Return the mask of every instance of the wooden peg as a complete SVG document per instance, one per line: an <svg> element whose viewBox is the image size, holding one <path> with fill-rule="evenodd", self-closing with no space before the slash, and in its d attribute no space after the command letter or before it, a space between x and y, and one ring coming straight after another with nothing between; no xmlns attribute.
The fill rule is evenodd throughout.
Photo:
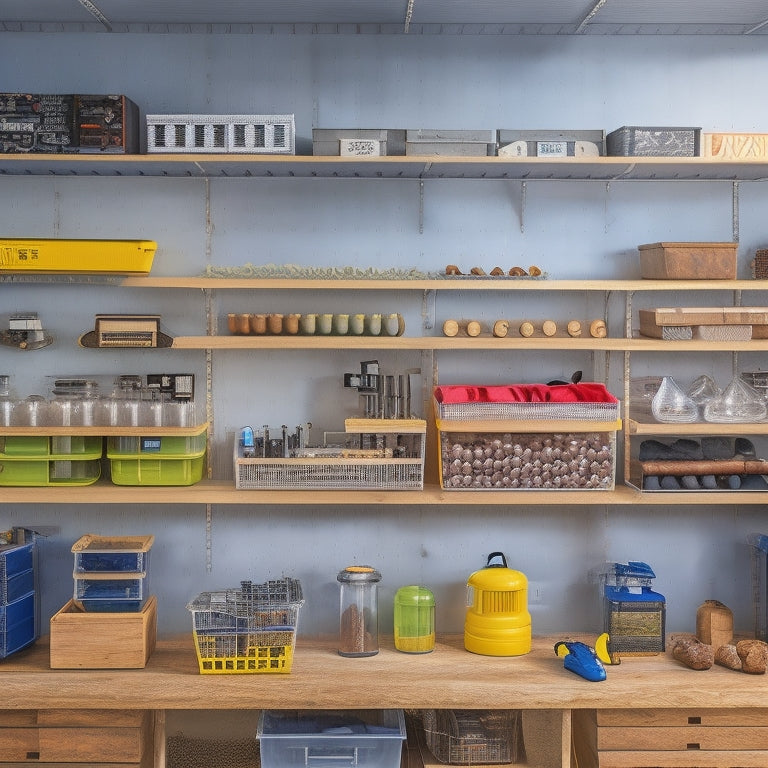
<svg viewBox="0 0 768 768"><path fill-rule="evenodd" d="M576 320L570 320L567 325L567 332L569 336L574 337L580 337L582 334L582 329L580 321Z"/></svg>
<svg viewBox="0 0 768 768"><path fill-rule="evenodd" d="M529 321L523 321L519 327L519 331L520 335L527 338L532 336L534 332L534 325Z"/></svg>
<svg viewBox="0 0 768 768"><path fill-rule="evenodd" d="M507 336L509 328L509 321L503 319L499 319L494 323L492 331L493 336L502 338Z"/></svg>
<svg viewBox="0 0 768 768"><path fill-rule="evenodd" d="M554 321L550 320L545 320L542 325L542 331L546 337L550 337L554 336L557 332L557 325Z"/></svg>
<svg viewBox="0 0 768 768"><path fill-rule="evenodd" d="M607 330L605 322L601 319L596 319L591 322L589 327L590 335L595 338L605 338L607 335Z"/></svg>

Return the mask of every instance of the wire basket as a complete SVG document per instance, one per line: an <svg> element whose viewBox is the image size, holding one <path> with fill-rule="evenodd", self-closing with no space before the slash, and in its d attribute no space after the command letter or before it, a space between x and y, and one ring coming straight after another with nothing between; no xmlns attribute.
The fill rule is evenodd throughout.
<svg viewBox="0 0 768 768"><path fill-rule="evenodd" d="M304 601L300 582L290 577L258 584L243 580L239 588L211 592L203 592L186 606L193 616L193 635L201 674L219 674L290 673L292 665L299 611Z"/></svg>
<svg viewBox="0 0 768 768"><path fill-rule="evenodd" d="M541 420L614 421L619 418L619 402L478 402L456 403L442 403L435 401L436 417L444 420L465 421L517 420L530 421Z"/></svg>
<svg viewBox="0 0 768 768"><path fill-rule="evenodd" d="M526 761L522 725L522 714L520 710L440 710L430 709L422 711L422 721L426 744L435 757L442 762L453 765L506 764Z"/></svg>

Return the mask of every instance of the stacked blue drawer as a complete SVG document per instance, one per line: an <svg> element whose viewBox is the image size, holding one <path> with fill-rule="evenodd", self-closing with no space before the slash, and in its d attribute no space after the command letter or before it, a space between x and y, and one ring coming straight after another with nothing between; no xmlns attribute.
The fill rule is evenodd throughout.
<svg viewBox="0 0 768 768"><path fill-rule="evenodd" d="M38 623L36 618L35 565L35 542L21 543L11 543L0 546L0 658L3 658L33 643L38 638Z"/></svg>

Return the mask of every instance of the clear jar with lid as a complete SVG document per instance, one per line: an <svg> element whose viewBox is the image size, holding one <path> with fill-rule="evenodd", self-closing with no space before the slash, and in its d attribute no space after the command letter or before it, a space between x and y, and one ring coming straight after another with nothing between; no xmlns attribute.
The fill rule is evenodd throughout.
<svg viewBox="0 0 768 768"><path fill-rule="evenodd" d="M378 653L378 600L377 589L382 577L380 572L369 566L352 566L345 568L336 576L340 586L340 619L339 654L348 657L358 657L371 656Z"/></svg>

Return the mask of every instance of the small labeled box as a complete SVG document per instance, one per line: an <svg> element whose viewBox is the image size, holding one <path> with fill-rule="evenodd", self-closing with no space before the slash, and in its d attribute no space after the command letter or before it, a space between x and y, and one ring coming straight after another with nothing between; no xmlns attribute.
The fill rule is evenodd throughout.
<svg viewBox="0 0 768 768"><path fill-rule="evenodd" d="M81 611L71 599L50 619L50 665L52 669L105 669L144 668L155 647L157 632L157 599L152 595L145 603L141 611L108 613Z"/></svg>
<svg viewBox="0 0 768 768"><path fill-rule="evenodd" d="M496 136L494 130L455 130L433 129L416 129L406 131L406 155L421 156L494 156L496 152Z"/></svg>
<svg viewBox="0 0 768 768"><path fill-rule="evenodd" d="M605 155L605 132L601 130L513 130L501 129L497 131L498 153L499 157L592 157Z"/></svg>
<svg viewBox="0 0 768 768"><path fill-rule="evenodd" d="M262 768L303 768L310 765L351 766L358 768L400 768L402 748L406 738L405 719L401 709L380 710L321 711L303 710L263 710L260 716L257 733L259 742Z"/></svg>
<svg viewBox="0 0 768 768"><path fill-rule="evenodd" d="M313 156L330 156L369 157L397 155L405 155L405 130L389 129L327 129L313 128Z"/></svg>
<svg viewBox="0 0 768 768"><path fill-rule="evenodd" d="M616 451L616 433L620 429L619 402L602 384L582 383L576 385L442 386L435 388L434 405L438 435L441 485L445 490L613 490L615 483Z"/></svg>
<svg viewBox="0 0 768 768"><path fill-rule="evenodd" d="M691 127L660 127L638 126L624 126L607 134L606 139L607 155L612 156L692 157L700 156L700 142L701 128Z"/></svg>

